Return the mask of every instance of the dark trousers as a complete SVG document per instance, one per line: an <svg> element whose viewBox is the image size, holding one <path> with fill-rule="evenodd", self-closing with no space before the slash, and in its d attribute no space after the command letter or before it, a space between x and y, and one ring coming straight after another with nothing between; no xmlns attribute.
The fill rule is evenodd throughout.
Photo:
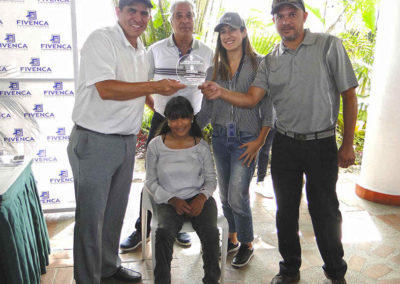
<svg viewBox="0 0 400 284"><path fill-rule="evenodd" d="M257 182L261 182L265 179L267 172L267 168L268 166L271 147L274 139L276 130L273 128L271 128L267 136L265 143L259 152L257 166Z"/></svg>
<svg viewBox="0 0 400 284"><path fill-rule="evenodd" d="M152 140L157 132L158 129L165 120L165 117L160 114L161 113L155 112L154 111L153 117L151 122L151 126L150 128L146 145ZM139 216L135 223L135 228L137 232L141 232L141 223L142 215L141 217L142 197L142 192L140 198ZM147 224L147 231L149 235L151 230L150 226L151 218L152 217L151 212L148 211Z"/></svg>
<svg viewBox="0 0 400 284"><path fill-rule="evenodd" d="M286 275L293 275L299 272L301 264L301 250L298 232L299 207L302 193L303 174L306 174L306 191L309 213L310 213L318 247L324 263L323 268L330 277L334 279L344 278L347 268L346 262L342 259L344 254L341 239L342 233L341 228L342 218L336 193L336 184L338 176L337 155L337 148L334 136L318 140L300 141L285 136L277 132L272 147L271 171L277 206L276 223L278 233L279 251L284 260L280 262L280 273Z"/></svg>
<svg viewBox="0 0 400 284"><path fill-rule="evenodd" d="M217 207L214 199L211 196L205 203L202 211L198 216L189 218L182 215L177 214L173 206L166 204L157 204L158 227L156 233L155 256L156 260L156 264L154 273L155 277L155 284L167 284L171 283L171 263L173 251L173 245L177 234L181 229L184 221L190 220L194 229L198 235L200 239L203 251L203 263L204 273L203 283L211 284L218 283L220 277L219 256L219 233L217 225Z"/></svg>

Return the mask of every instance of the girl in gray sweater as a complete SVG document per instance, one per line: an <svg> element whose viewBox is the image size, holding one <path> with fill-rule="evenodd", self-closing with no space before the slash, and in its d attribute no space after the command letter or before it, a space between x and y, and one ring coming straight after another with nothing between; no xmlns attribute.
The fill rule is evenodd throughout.
<svg viewBox="0 0 400 284"><path fill-rule="evenodd" d="M201 130L195 121L192 106L186 98L179 96L173 98L167 103L164 114L167 119L162 125L157 136L148 144L146 159L146 179L145 184L154 199L159 222L156 234L156 249L155 253L156 263L154 274L156 283L171 283L171 277L170 272L174 241L184 222L190 220L192 225L199 237L203 248L204 276L203 283L218 283L220 275L219 260L219 234L217 226L217 207L212 195L216 188L216 176L213 161L208 144L202 138Z"/></svg>

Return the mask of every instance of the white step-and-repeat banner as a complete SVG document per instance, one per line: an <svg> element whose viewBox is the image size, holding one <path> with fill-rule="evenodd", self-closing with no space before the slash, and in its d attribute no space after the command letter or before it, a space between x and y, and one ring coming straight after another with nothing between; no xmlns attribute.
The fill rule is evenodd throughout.
<svg viewBox="0 0 400 284"><path fill-rule="evenodd" d="M90 32L97 28L115 24L115 14L111 0L0 0L0 100L14 100L25 107L24 118L19 118L0 105L0 126L7 142L12 143L19 152L33 159L33 170L37 184L44 211L62 211L74 209L75 205L72 172L69 165L66 149L73 124L71 117L74 100L80 48ZM39 126L39 134L35 136L30 136L31 131L26 128L26 118L34 118Z"/></svg>

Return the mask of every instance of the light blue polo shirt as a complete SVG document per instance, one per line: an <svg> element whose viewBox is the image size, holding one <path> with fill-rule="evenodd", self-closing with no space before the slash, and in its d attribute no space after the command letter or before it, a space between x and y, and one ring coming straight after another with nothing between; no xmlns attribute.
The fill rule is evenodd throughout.
<svg viewBox="0 0 400 284"><path fill-rule="evenodd" d="M277 115L276 126L280 130L304 134L322 131L328 129L335 128L340 104L340 94L353 87L357 87L358 83L346 51L340 39L329 34L312 33L306 28L303 42L294 50L285 47L282 42L261 62L255 79L252 85L264 89L271 98Z"/></svg>
<svg viewBox="0 0 400 284"><path fill-rule="evenodd" d="M148 53L149 71L149 79L159 80L166 79L172 79L179 80L179 79L176 73L176 67L180 56L178 48L175 44L172 35L169 37L159 41L150 46ZM164 115L165 106L172 97L183 96L191 102L195 115L200 111L202 99L202 93L197 87L191 86L186 87L186 88L179 90L174 94L170 96L165 96L158 94L153 94L154 102L154 107L155 111L162 115ZM208 68L212 63L213 55L212 49L197 39L193 39L191 54L199 56L203 59Z"/></svg>

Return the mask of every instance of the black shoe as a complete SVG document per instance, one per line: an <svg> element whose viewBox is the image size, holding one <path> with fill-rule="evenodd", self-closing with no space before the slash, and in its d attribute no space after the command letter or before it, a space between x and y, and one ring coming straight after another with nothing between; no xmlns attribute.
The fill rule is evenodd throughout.
<svg viewBox="0 0 400 284"><path fill-rule="evenodd" d="M327 278L328 279L330 280L332 284L345 284L347 283L345 279L344 278L338 279L331 278L326 272L324 269L324 273Z"/></svg>
<svg viewBox="0 0 400 284"><path fill-rule="evenodd" d="M332 284L345 284L347 283L345 279L343 278L341 279L330 279L331 283Z"/></svg>
<svg viewBox="0 0 400 284"><path fill-rule="evenodd" d="M228 239L227 254L237 251L239 248L239 243L238 241L235 245L233 242L232 243L230 239Z"/></svg>
<svg viewBox="0 0 400 284"><path fill-rule="evenodd" d="M121 251L126 252L134 250L142 243L141 232L135 231L133 233L121 242L120 247ZM150 238L148 235L146 241L149 241L150 239Z"/></svg>
<svg viewBox="0 0 400 284"><path fill-rule="evenodd" d="M132 283L141 282L142 278L141 274L131 269L125 268L121 266L120 266L119 270L113 275L110 277L108 277L122 282L128 282Z"/></svg>
<svg viewBox="0 0 400 284"><path fill-rule="evenodd" d="M235 244L230 241L230 239L228 239L227 254L229 254L229 253L237 251L239 248L239 242ZM219 247L219 257L221 260L221 247ZM201 253L202 255L203 251L201 248Z"/></svg>
<svg viewBox="0 0 400 284"><path fill-rule="evenodd" d="M291 276L290 276L282 274L278 274L272 279L271 284L291 284L298 283L300 280L300 273L295 274L297 275Z"/></svg>
<svg viewBox="0 0 400 284"><path fill-rule="evenodd" d="M239 249L237 253L233 259L231 265L238 268L246 266L252 257L253 257L254 249L250 249L248 245L244 244L241 244Z"/></svg>
<svg viewBox="0 0 400 284"><path fill-rule="evenodd" d="M191 238L189 234L185 232L181 232L183 233L178 233L177 237L176 238L176 242L180 245L186 247L192 246L191 245Z"/></svg>

